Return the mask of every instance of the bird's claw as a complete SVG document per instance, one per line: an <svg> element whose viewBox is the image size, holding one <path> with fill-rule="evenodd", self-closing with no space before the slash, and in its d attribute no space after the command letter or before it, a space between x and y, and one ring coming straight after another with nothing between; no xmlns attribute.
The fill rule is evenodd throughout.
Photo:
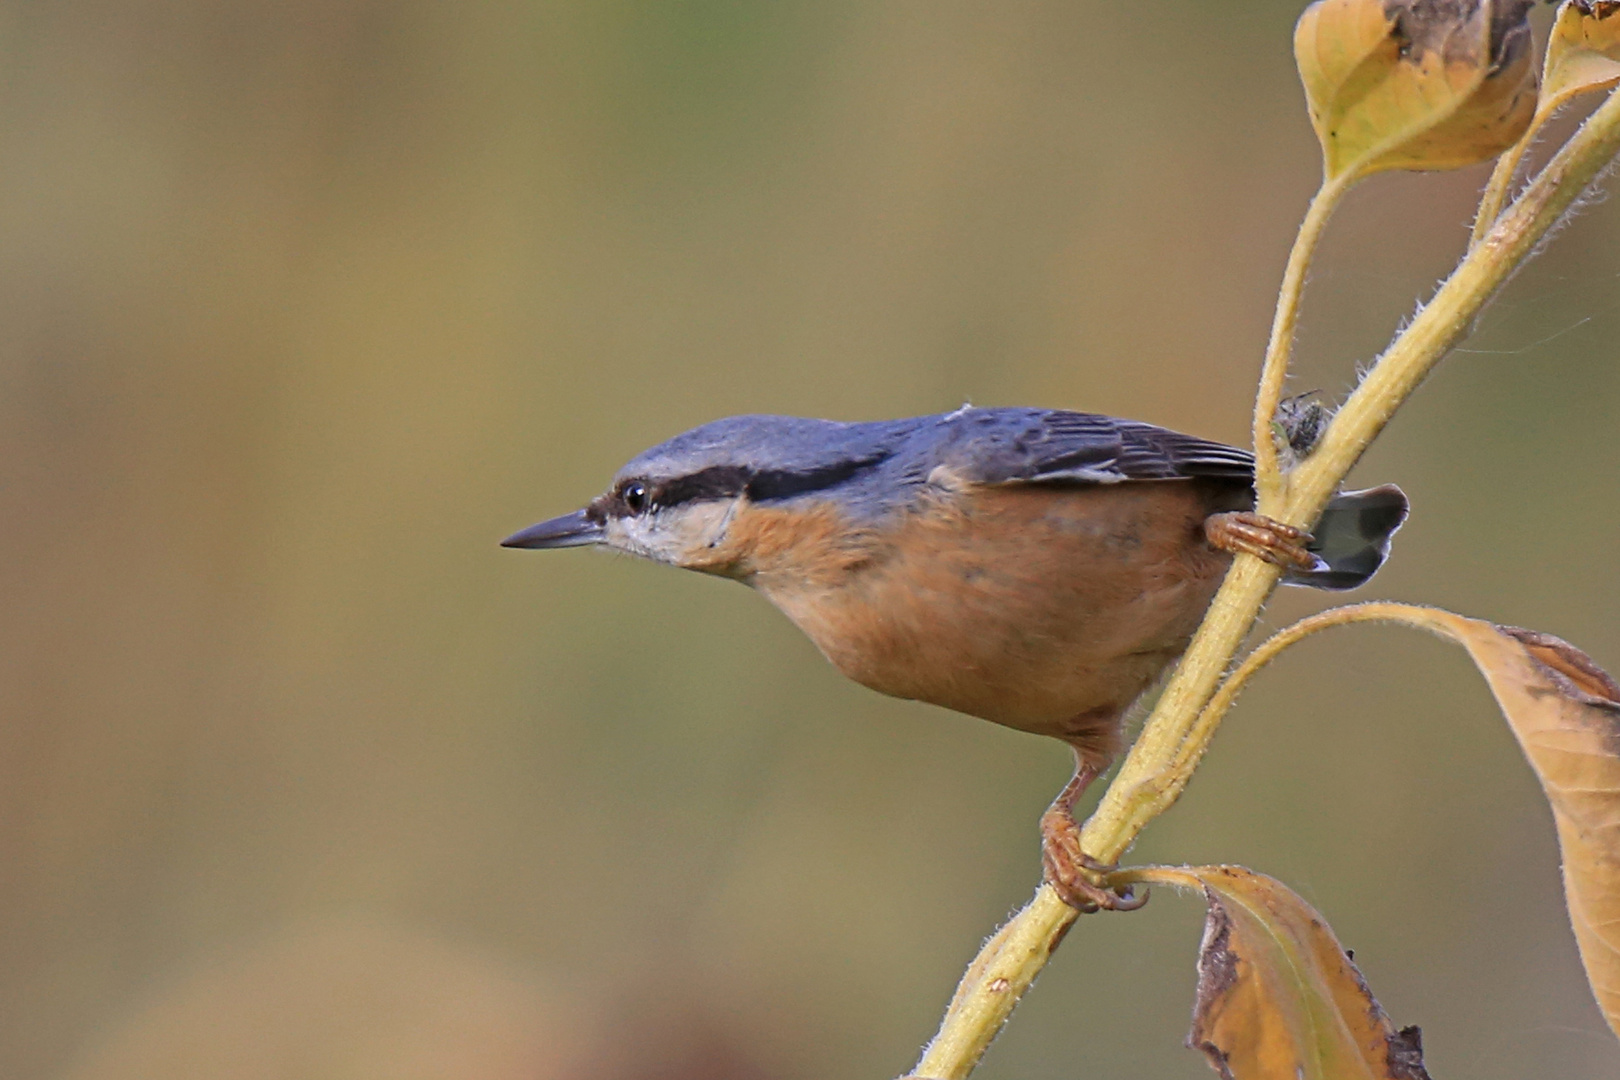
<svg viewBox="0 0 1620 1080"><path fill-rule="evenodd" d="M1084 913L1093 913L1099 910L1128 911L1142 907L1150 897L1146 891L1138 897L1130 885L1116 891L1098 883L1095 879L1115 869L1092 858L1080 848L1080 829L1070 815L1054 807L1042 816L1041 823L1043 880L1052 886L1064 903Z"/></svg>
<svg viewBox="0 0 1620 1080"><path fill-rule="evenodd" d="M1290 569L1313 571L1324 568L1324 562L1305 546L1313 539L1307 531L1280 522L1252 511L1238 511L1212 515L1205 522L1205 534L1210 544L1218 549L1234 554L1250 554L1275 565Z"/></svg>

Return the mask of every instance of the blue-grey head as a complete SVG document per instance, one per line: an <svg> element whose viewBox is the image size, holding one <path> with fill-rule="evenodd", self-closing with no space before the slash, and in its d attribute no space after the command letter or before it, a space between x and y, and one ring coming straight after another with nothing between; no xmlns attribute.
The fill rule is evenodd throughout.
<svg viewBox="0 0 1620 1080"><path fill-rule="evenodd" d="M919 427L938 418L856 423L783 416L745 415L721 419L683 433L636 456L618 471L609 489L580 510L536 524L502 541L503 546L518 548L603 547L678 566L725 574L733 573L737 554L733 527L746 510L812 500L833 501L853 519L869 515L896 498L908 477L895 469L896 451Z"/></svg>

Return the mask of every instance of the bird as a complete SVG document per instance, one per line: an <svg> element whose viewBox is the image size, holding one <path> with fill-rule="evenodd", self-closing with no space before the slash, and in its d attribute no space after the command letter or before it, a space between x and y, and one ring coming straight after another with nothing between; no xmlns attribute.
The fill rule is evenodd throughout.
<svg viewBox="0 0 1620 1080"><path fill-rule="evenodd" d="M1394 484L1336 495L1309 534L1254 512L1254 458L1245 450L1144 423L1081 411L967 406L948 413L894 420L849 422L777 415L736 415L701 425L638 454L584 508L530 526L501 541L509 549L599 547L744 583L788 616L843 675L882 694L925 702L1069 744L1076 771L1040 820L1043 877L1066 903L1083 911L1137 907L1142 899L1098 885L1100 867L1080 849L1074 803L1118 755L1129 709L1185 651L1235 553L1247 552L1284 567L1283 583L1329 590L1354 589L1377 571L1409 509L1405 495Z"/></svg>

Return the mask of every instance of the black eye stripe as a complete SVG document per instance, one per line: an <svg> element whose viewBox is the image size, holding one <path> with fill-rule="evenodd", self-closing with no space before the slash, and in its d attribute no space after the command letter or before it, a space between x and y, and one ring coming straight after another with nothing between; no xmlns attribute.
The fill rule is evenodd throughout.
<svg viewBox="0 0 1620 1080"><path fill-rule="evenodd" d="M754 475L747 484L746 490L750 498L757 500L780 499L832 487L851 479L883 458L872 460L852 460L821 468L801 471L762 470Z"/></svg>
<svg viewBox="0 0 1620 1080"><path fill-rule="evenodd" d="M658 485L652 492L652 504L661 507L671 507L695 500L734 497L746 491L751 472L742 466L716 466L682 477L673 478Z"/></svg>
<svg viewBox="0 0 1620 1080"><path fill-rule="evenodd" d="M801 470L755 470L739 465L712 466L685 476L675 477L659 482L637 479L624 480L613 494L613 511L619 516L632 516L651 508L665 509L700 500L734 498L742 494L755 501L783 499L832 487L847 481L885 459L884 455L872 458L846 461L824 467ZM646 493L639 501L630 495L638 484Z"/></svg>

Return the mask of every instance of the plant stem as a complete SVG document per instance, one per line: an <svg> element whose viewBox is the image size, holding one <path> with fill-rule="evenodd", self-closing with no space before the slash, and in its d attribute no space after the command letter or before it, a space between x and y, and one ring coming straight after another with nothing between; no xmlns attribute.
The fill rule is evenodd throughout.
<svg viewBox="0 0 1620 1080"><path fill-rule="evenodd" d="M960 983L936 1037L926 1048L911 1076L933 1080L966 1080L1025 992L1034 981L1079 913L1062 902L1050 887L1042 886L1028 905L985 943Z"/></svg>
<svg viewBox="0 0 1620 1080"><path fill-rule="evenodd" d="M1507 199L1508 192L1525 154L1545 118L1539 112L1522 138L1512 147L1500 156L1484 189L1472 228L1470 247L1476 246L1496 222Z"/></svg>
<svg viewBox="0 0 1620 1080"><path fill-rule="evenodd" d="M1279 520L1302 527L1314 521L1355 463L1401 404L1463 334L1488 301L1620 150L1620 93L1612 93L1504 215L1469 252L1430 303L1396 339L1332 421L1313 454L1291 474ZM1126 850L1146 823L1174 803L1217 729L1220 717L1212 700L1226 670L1280 576L1277 569L1249 556L1239 556L1127 759L1082 832L1083 850L1103 862L1113 862ZM914 1073L932 1080L965 1080L1077 915L1043 885L1032 901L992 938L964 976L939 1031ZM1272 434L1257 422L1257 454Z"/></svg>
<svg viewBox="0 0 1620 1080"><path fill-rule="evenodd" d="M1184 753L1188 734L1214 692L1282 574L1279 568L1250 555L1238 555L1199 629L1120 770L1082 830L1082 849L1103 864L1116 862L1134 840L1141 828L1175 801L1190 775L1177 775L1168 767Z"/></svg>
<svg viewBox="0 0 1620 1080"><path fill-rule="evenodd" d="M1620 150L1620 92L1609 96L1453 272L1433 298L1389 347L1329 425L1314 453L1293 472L1283 522L1301 524L1314 521L1345 476L1402 403L1466 331L1495 292L1529 256Z"/></svg>
<svg viewBox="0 0 1620 1080"><path fill-rule="evenodd" d="M1201 715L1188 742L1196 742L1199 726L1218 724L1251 678L1285 650L1308 636L1333 627L1371 621L1401 623L1426 627L1448 638L1452 636L1442 621L1435 619L1436 609L1393 602L1367 602L1329 609L1296 622L1273 635L1254 649L1222 684Z"/></svg>
<svg viewBox="0 0 1620 1080"><path fill-rule="evenodd" d="M1292 248L1285 269L1259 383L1252 434L1256 463L1257 510L1271 514L1281 503L1287 486L1280 467L1273 425L1284 392L1302 297L1313 257L1331 215L1353 183L1354 175L1345 174L1325 180L1313 197Z"/></svg>

